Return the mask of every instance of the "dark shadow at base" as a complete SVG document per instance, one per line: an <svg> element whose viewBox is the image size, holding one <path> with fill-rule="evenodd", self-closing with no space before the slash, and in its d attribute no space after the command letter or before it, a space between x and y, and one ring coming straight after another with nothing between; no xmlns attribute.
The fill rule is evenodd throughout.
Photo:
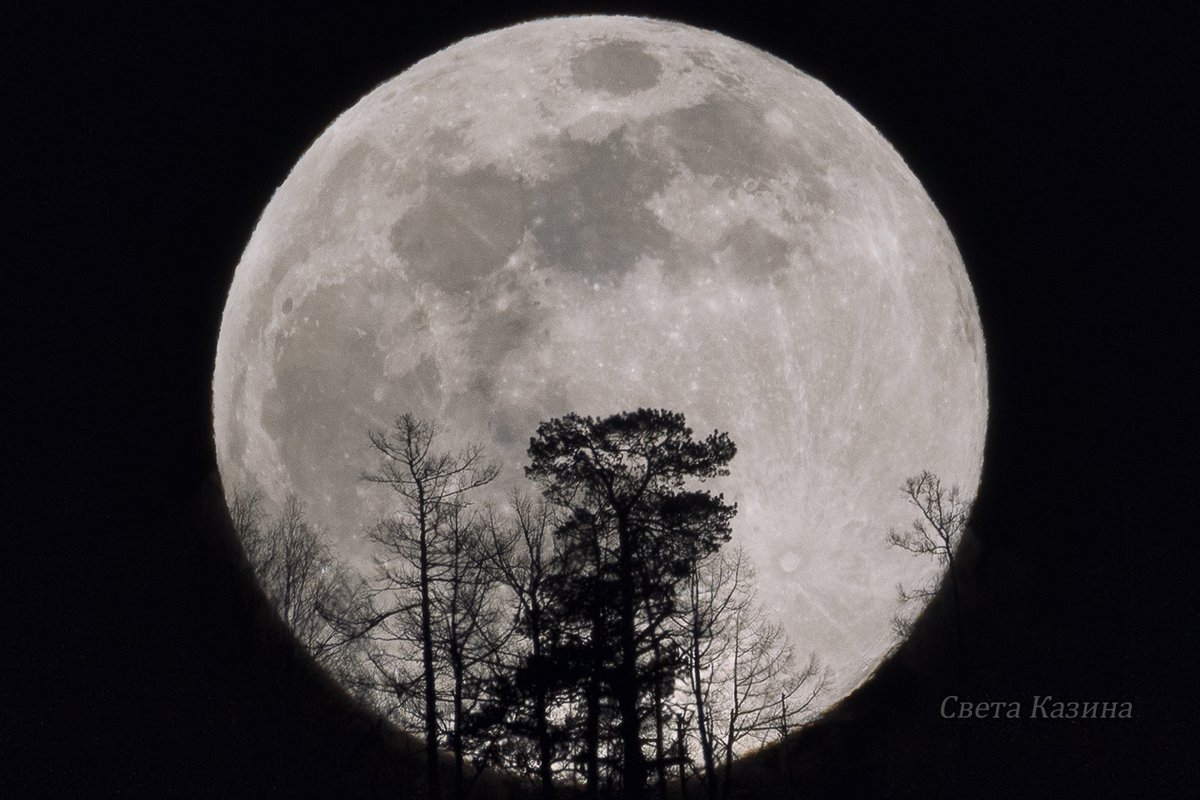
<svg viewBox="0 0 1200 800"><path fill-rule="evenodd" d="M18 702L15 717L24 735L13 748L25 767L11 796L318 797L423 797L421 743L361 706L301 650L253 581L214 479L181 509L129 531L118 552L141 553L125 569L117 565L79 592L95 596L93 605L61 599L82 615L69 630L74 656L46 662L44 677L56 679L62 691ZM959 552L963 627L961 660L954 651L953 616L946 590L938 593L907 639L858 690L786 740L742 759L735 767L734 798L916 797L927 798L1110 797L1140 787L1142 796L1170 796L1179 785L1171 776L1139 769L1137 756L1149 748L1141 697L1113 696L1113 674L1081 668L1104 634L1070 627L1079 609L1046 607L1038 586L1046 579L1001 546L968 536ZM1029 718L1033 698L1047 693L1068 701L1138 701L1135 719L1054 720ZM1020 701L1021 719L946 719L941 704L949 694L973 701ZM477 785L475 797L520 798L537 796L530 783L512 776L486 772ZM693 782L688 799L704 798L703 788ZM674 781L668 795L681 796Z"/></svg>

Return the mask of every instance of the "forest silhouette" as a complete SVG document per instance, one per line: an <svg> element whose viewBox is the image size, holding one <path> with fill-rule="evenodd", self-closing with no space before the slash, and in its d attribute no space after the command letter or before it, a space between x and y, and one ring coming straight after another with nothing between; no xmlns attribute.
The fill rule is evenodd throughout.
<svg viewBox="0 0 1200 800"><path fill-rule="evenodd" d="M568 414L542 423L530 440L525 475L538 492L512 491L504 504L477 500L501 472L478 444L450 451L437 424L405 413L390 428L368 432L372 461L363 467L361 480L385 488L392 509L365 532L375 547L374 570L361 576L339 562L294 495L272 516L258 490L239 489L231 502L231 518L256 577L281 617L314 660L383 720L420 735L428 796L463 800L494 784L494 774L517 776L532 797L735 797L735 760L785 738L808 721L828 678L815 653L798 659L794 645L756 599L754 569L745 553L730 540L737 507L703 487L707 480L728 475L737 446L718 430L699 440L678 411L640 409L600 418ZM935 475L905 483L906 497L928 518L943 500ZM932 554L944 559L957 541L946 539ZM893 545L916 542L892 531Z"/></svg>

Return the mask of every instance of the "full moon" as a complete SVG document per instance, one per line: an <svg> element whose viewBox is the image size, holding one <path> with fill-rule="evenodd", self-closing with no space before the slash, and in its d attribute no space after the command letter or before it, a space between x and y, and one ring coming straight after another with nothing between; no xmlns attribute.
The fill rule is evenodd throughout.
<svg viewBox="0 0 1200 800"><path fill-rule="evenodd" d="M427 58L375 89L337 119L306 152L267 206L236 270L221 327L212 392L218 462L227 493L254 484L273 502L296 493L341 560L368 575L372 555L362 530L389 509L387 497L359 479L373 464L366 433L408 412L441 425L446 449L476 441L503 467L495 493L524 488L525 450L540 421L573 411L598 417L646 406L681 411L697 434L726 430L739 449L728 476L713 486L739 505L733 532L757 568L759 600L776 614L799 653L813 652L832 670L832 684L818 702L827 707L860 683L890 649L898 586L935 580L939 565L887 545L886 530L908 525L915 515L898 488L907 477L928 469L973 497L979 482L987 414L984 344L972 289L952 236L918 181L879 132L826 86L771 55L718 34L671 22L600 16L541 20L470 38Z"/></svg>

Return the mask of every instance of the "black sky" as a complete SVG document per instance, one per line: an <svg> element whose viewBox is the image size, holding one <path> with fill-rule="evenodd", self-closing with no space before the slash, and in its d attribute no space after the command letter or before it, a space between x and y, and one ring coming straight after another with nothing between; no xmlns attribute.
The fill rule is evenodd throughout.
<svg viewBox="0 0 1200 800"><path fill-rule="evenodd" d="M1196 76L1188 54L1197 25L1183 14L1119 4L963 4L935 11L906 4L837 3L785 11L742 3L703 5L566 4L310 5L235 10L15 4L0 13L0 77L6 222L4 473L7 593L0 659L0 762L21 793L52 793L303 794L286 776L308 744L294 717L260 700L242 653L255 633L226 595L239 585L236 566L196 518L215 468L209 412L212 361L225 291L257 217L299 156L333 118L380 82L462 37L536 16L570 10L650 13L718 30L780 56L827 84L878 128L916 173L954 233L976 292L988 346L991 416L976 530L985 553L980 582L997 611L975 619L989 661L974 666L973 685L999 701L1049 694L1066 699L1134 702L1134 721L1023 722L992 733L999 745L965 766L978 787L1020 786L1021 797L1075 786L1094 796L1187 796L1196 785L1194 737L1196 486L1195 242ZM919 775L947 767L933 755L898 792L942 796ZM905 718L917 740L940 722L930 707ZM262 741L286 717L282 744Z"/></svg>

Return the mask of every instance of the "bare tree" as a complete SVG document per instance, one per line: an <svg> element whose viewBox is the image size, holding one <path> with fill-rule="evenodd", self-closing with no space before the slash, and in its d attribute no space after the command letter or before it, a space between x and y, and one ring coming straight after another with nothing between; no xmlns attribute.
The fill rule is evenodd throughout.
<svg viewBox="0 0 1200 800"><path fill-rule="evenodd" d="M308 522L303 504L292 494L286 498L278 516L269 518L262 495L256 491L238 490L230 506L231 518L258 581L282 620L316 661L353 689L361 688L363 664L361 646L337 623L341 619L359 615L366 602L365 585L334 558L325 542L326 536Z"/></svg>
<svg viewBox="0 0 1200 800"><path fill-rule="evenodd" d="M371 624L373 638L414 645L419 654L419 676L405 670L387 671L388 653L376 653L373 660L378 669L389 672L396 697L404 703L417 688L422 698L419 714L425 736L428 786L431 798L440 798L438 739L442 724L439 702L437 657L448 635L461 636L464 629L456 628L453 635L445 632L444 604L464 601L454 586L463 534L463 508L470 492L494 480L499 469L484 463L482 446L471 445L456 454L434 450L439 430L432 424L405 413L389 431L369 431L370 442L379 460L376 469L363 475L363 480L388 487L400 503L393 516L381 522L372 535L387 556L380 560L380 584L373 599L381 609Z"/></svg>
<svg viewBox="0 0 1200 800"><path fill-rule="evenodd" d="M734 758L799 724L827 680L814 658L798 667L791 645L755 600L753 569L742 550L723 551L736 509L717 495L690 487L689 481L724 475L735 448L723 433L695 441L681 414L643 410L598 420L571 415L544 423L531 441L528 474L543 490L542 500L514 494L510 510L478 512L470 503L472 493L498 476L478 445L451 452L440 449L435 425L404 414L388 430L368 432L376 463L361 478L390 490L396 507L368 533L377 547L375 580L354 582L332 561L294 497L269 521L260 496L238 496L230 508L251 557L280 613L318 658L345 672L344 682L370 688L381 712L423 732L430 797L442 797L439 743L453 751L454 797L463 800L487 763L504 763L537 778L543 800L553 800L557 776L575 776L593 800L607 790L642 796L651 781L664 800L673 768L685 792L687 771L696 769L711 800L729 796Z"/></svg>
<svg viewBox="0 0 1200 800"><path fill-rule="evenodd" d="M972 505L963 497L957 484L945 489L939 477L929 471L923 471L919 475L907 478L900 490L908 503L915 507L919 514L908 529L890 529L887 536L888 543L919 556L932 556L943 566L950 585L955 627L956 649L961 649L961 632L959 588L955 559L957 547L966 531ZM931 598L936 592L936 584L914 587L897 586L901 605ZM893 621L893 628L899 636L907 636L911 630L912 620L899 612Z"/></svg>
<svg viewBox="0 0 1200 800"><path fill-rule="evenodd" d="M264 556L263 550L266 544L263 530L266 514L262 493L258 490L240 487L235 489L233 498L229 504L230 517L234 529L238 536L249 563L256 573Z"/></svg>
<svg viewBox="0 0 1200 800"><path fill-rule="evenodd" d="M511 518L503 518L492 508L486 519L490 548L488 563L495 580L511 593L514 610L513 626L514 638L507 670L494 678L495 701L489 715L491 726L506 735L531 740L535 749L535 768L543 800L553 798L556 754L552 718L555 688L560 684L551 665L552 636L555 623L553 617L552 574L556 567L551 533L561 523L559 511L548 503L514 492Z"/></svg>
<svg viewBox="0 0 1200 800"><path fill-rule="evenodd" d="M803 665L797 665L792 644L785 637L779 623L771 619L756 599L754 571L743 549L721 550L700 563L689 579L688 596L677 619L686 650L688 670L687 715L693 718L702 761L702 781L710 798L729 797L733 761L741 753L784 735L799 722L828 682L828 674L820 668L814 653Z"/></svg>
<svg viewBox="0 0 1200 800"><path fill-rule="evenodd" d="M717 782L716 745L714 741L710 692L722 652L731 611L740 600L737 589L736 562L723 553L699 562L688 578L687 597L681 608L679 623L681 638L685 641L688 670L688 686L703 767L702 775L710 798L717 797Z"/></svg>
<svg viewBox="0 0 1200 800"><path fill-rule="evenodd" d="M455 759L455 797L464 798L467 788L464 763L468 750L475 751L473 732L467 721L481 703L484 685L506 636L502 612L496 597L496 585L488 568L488 540L481 519L461 504L454 504L446 522L444 535L439 543L439 559L445 566L444 573L432 585L432 605L436 612L432 622L436 653L443 656L448 666L450 718L442 723Z"/></svg>

